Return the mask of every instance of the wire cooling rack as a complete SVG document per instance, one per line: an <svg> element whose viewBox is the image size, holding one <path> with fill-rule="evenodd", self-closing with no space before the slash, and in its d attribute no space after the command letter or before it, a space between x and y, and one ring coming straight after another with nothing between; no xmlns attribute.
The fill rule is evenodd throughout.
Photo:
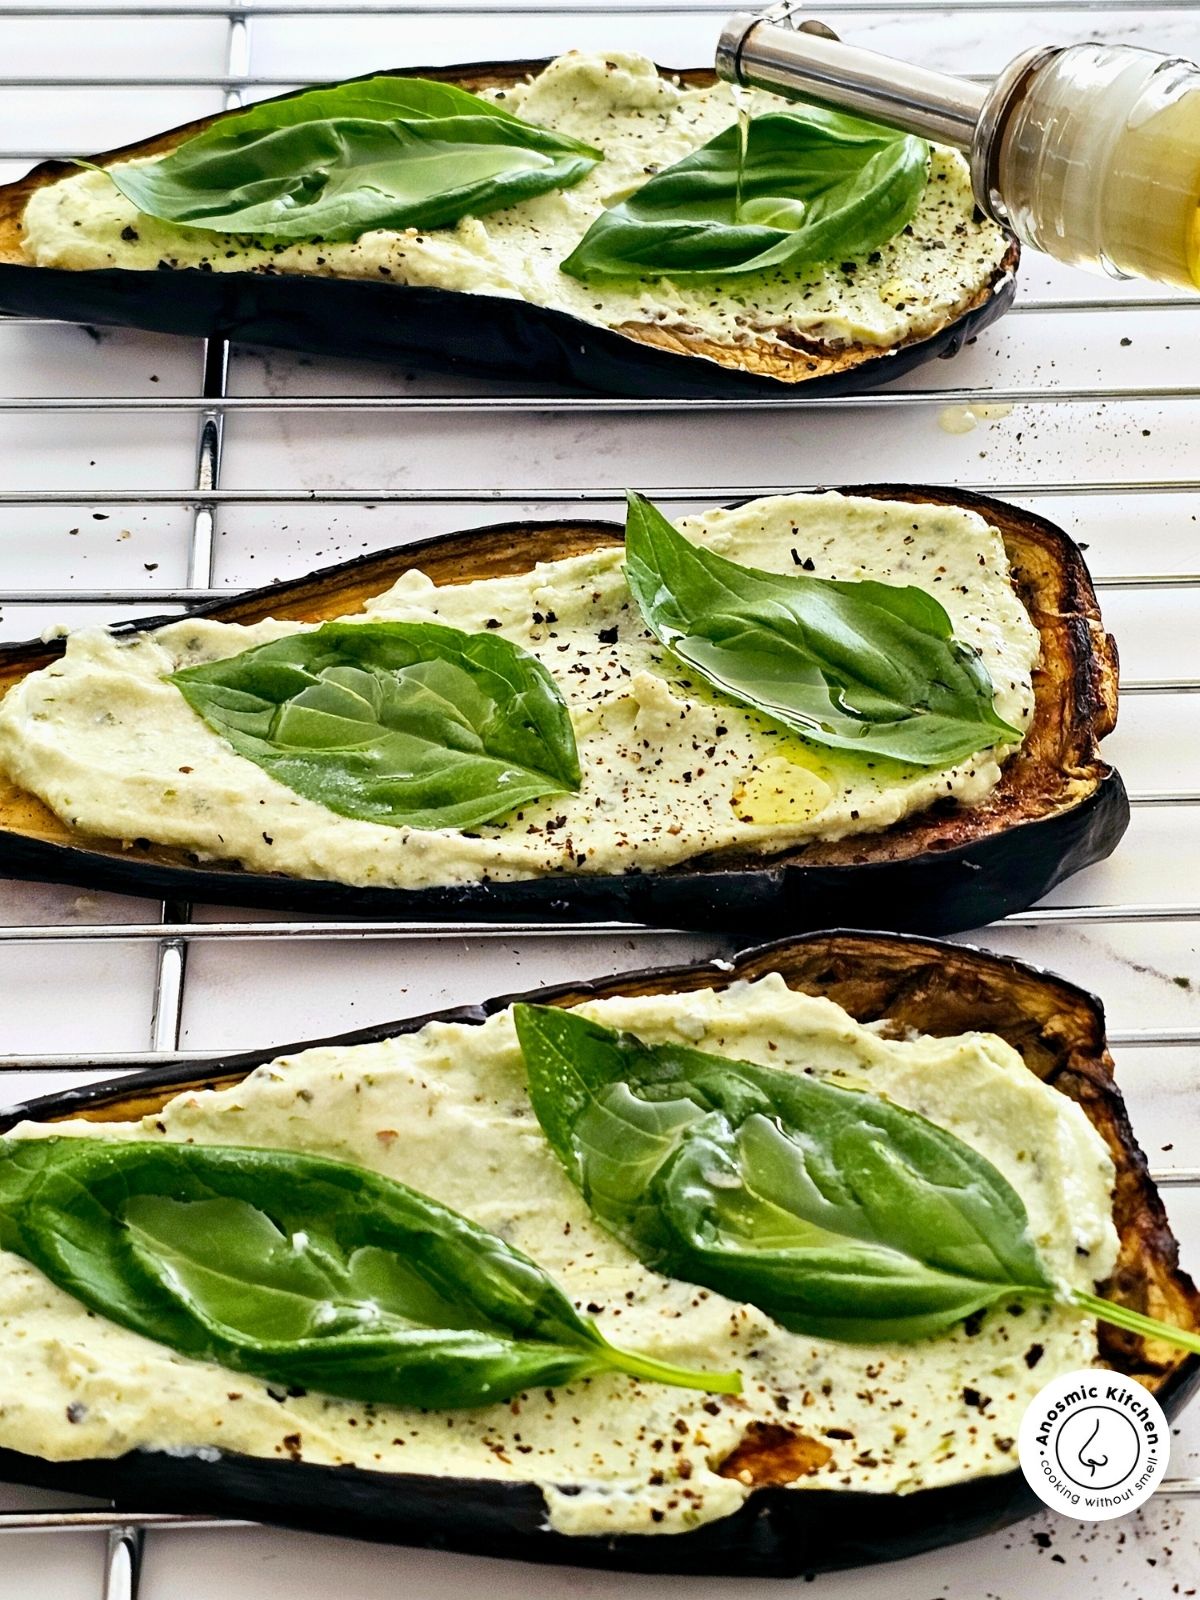
<svg viewBox="0 0 1200 1600"><path fill-rule="evenodd" d="M145 605L182 607L235 592L238 584L216 581L221 517L235 510L308 507L392 509L425 515L451 508L614 507L617 491L604 483L347 487L296 481L230 486L223 480L227 418L326 419L338 429L387 418L402 428L511 427L515 438L544 424L638 428L660 418L724 421L730 403L551 395L458 380L429 392L357 391L343 383L324 388L321 368L310 368L305 392L238 392L231 387L231 350L222 342L206 341L196 393L6 393L0 396L0 421L42 418L47 428L72 417L130 423L177 414L196 423L192 479L183 487L0 487L0 517L25 509L164 508L187 518L183 583L85 586L78 582L0 587L0 605L22 617L57 605L97 616ZM1084 470L1064 451L1057 472L1034 471L1006 480L975 468L952 481L1024 502L1079 503L1079 527L1088 527L1095 506L1129 505L1130 531L1116 545L1123 560L1096 573L1105 604L1200 591L1200 571L1138 561L1163 505L1180 524L1200 486L1200 454L1181 452L1168 464L1127 443L1152 431L1137 422L1192 415L1200 390L1167 361L1126 383L1117 368L1066 377L1052 358L1009 377L985 360L974 363L980 381L945 383L940 369L914 374L902 388L856 397L738 401L738 426L757 418L765 430L843 416L859 433L980 403L1038 417L1056 411L1093 429L1109 414L1126 419L1111 452L1091 450ZM305 28L360 19L438 23L447 44L464 26L522 21L522 44L544 26L577 26L593 36L620 21L626 47L639 47L639 31L687 15L695 39L715 38L715 20L733 8L722 0L541 4L289 4L265 0L256 4L3 6L0 25L171 26L188 19L225 29L219 68L199 73L164 49L165 70L76 76L0 68L0 87L15 94L73 96L168 89L216 95L215 107L322 77L315 60L302 75L252 70L252 30L272 20ZM0 1054L0 1074L92 1074L202 1058L212 1052L180 1048L189 953L198 945L278 946L280 942L428 944L610 937L644 946L673 932L621 923L570 924L357 922L341 920L195 920L189 903L165 901L155 921L15 922L0 927L0 953L21 946L149 946L154 952L153 1002L145 1050ZM888 42L896 28L916 58L932 35L950 33L951 67L998 66L1017 46L1046 36L1137 38L1153 12L1155 45L1176 38L1187 53L1200 53L1200 35L1187 39L1193 0L1058 0L976 0L953 11L933 0L829 0L815 9ZM1027 265L1021 296L1005 326L1035 350L1045 328L1080 327L1083 342L1107 350L1118 321L1128 347L1146 326L1164 351L1194 342L1200 299L1046 273ZM0 1532L106 1532L106 1600L136 1600L144 1536L153 1531L246 1526L226 1519L99 1509L0 1512ZM1151 928L1178 928L1189 941L1200 926L1198 900L1078 897L1069 885L1050 902L1014 917L984 936L992 943L1028 928L1068 938L1111 926L1127 939ZM767 474L721 482L668 480L646 489L660 503L690 507L800 486L782 449ZM1132 783L1134 818L1164 814L1188 869L1195 858L1200 786ZM1200 676L1151 671L1122 676L1124 710L1161 699L1178 709L1200 691ZM1112 1029L1118 1051L1200 1048L1200 1024ZM17 134L0 140L0 171L6 164L78 153L50 139L31 149ZM1183 1193L1200 1186L1200 1164L1157 1167L1158 1184ZM1169 1478L1159 1495L1200 1499L1200 1475ZM483 54L473 41L441 51L447 61ZM40 326L9 318L0 329L27 328L36 341ZM492 54L549 54L535 44ZM875 478L870 466L841 477ZM376 56L351 70L388 64Z"/></svg>

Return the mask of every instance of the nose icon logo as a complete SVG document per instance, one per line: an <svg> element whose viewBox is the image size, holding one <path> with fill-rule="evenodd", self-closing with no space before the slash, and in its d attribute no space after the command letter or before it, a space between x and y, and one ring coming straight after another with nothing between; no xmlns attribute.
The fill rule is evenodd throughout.
<svg viewBox="0 0 1200 1600"><path fill-rule="evenodd" d="M1102 1402L1082 1406L1064 1421L1058 1432L1054 1450L1060 1472L1072 1483L1083 1489L1108 1490L1116 1488L1136 1473L1140 1452L1140 1437L1134 1424L1126 1414Z"/></svg>
<svg viewBox="0 0 1200 1600"><path fill-rule="evenodd" d="M1108 1466L1108 1456L1090 1453L1094 1444L1101 1432L1101 1425L1098 1417L1095 1422L1091 1433L1080 1450L1080 1466L1094 1475L1098 1469Z"/></svg>

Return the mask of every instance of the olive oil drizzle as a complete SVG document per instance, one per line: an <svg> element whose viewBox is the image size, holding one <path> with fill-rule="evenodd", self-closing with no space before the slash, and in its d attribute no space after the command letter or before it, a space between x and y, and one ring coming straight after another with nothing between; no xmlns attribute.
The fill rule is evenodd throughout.
<svg viewBox="0 0 1200 1600"><path fill-rule="evenodd" d="M740 222L741 218L744 173L747 165L750 127L750 91L741 84L730 84L730 91L737 113L738 143L738 155L734 213L734 223Z"/></svg>

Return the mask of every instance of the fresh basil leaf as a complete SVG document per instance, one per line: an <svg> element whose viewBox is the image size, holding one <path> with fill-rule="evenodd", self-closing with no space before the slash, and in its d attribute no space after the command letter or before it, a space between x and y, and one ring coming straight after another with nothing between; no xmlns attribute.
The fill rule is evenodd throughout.
<svg viewBox="0 0 1200 1600"><path fill-rule="evenodd" d="M266 102L224 118L156 160L103 167L120 192L145 214L192 228L251 235L275 241L352 240L373 229L444 228L466 215L482 215L579 182L603 156L578 140L524 121L499 106L450 85L417 78L381 77L316 89L282 100Z"/></svg>
<svg viewBox="0 0 1200 1600"><path fill-rule="evenodd" d="M979 655L953 637L951 620L938 602L919 587L774 574L741 565L688 542L648 500L630 493L626 530L626 578L643 618L656 638L718 691L769 716L816 743L926 766L949 766L994 745L1019 743L1024 735L996 714L992 681Z"/></svg>
<svg viewBox="0 0 1200 1600"><path fill-rule="evenodd" d="M947 1130L874 1094L673 1044L651 1046L567 1010L518 1004L513 1013L535 1113L556 1155L600 1222L649 1267L757 1306L793 1332L849 1342L905 1341L938 1334L970 1314L1012 1297L1063 1303L1141 1336L1200 1353L1200 1337L1098 1296L1058 1284L1038 1254L1022 1199L991 1161Z"/></svg>
<svg viewBox="0 0 1200 1600"><path fill-rule="evenodd" d="M650 1046L562 1009L517 1006L514 1014L535 1110L554 1149L596 1216L650 1267L754 1304L793 1331L841 1340L910 1339L936 1332L1016 1291L1044 1298L1055 1289L1032 1243L1023 1202L992 1164L943 1128L869 1094L675 1045Z"/></svg>
<svg viewBox="0 0 1200 1600"><path fill-rule="evenodd" d="M682 1386L738 1392L737 1374L695 1373L612 1347L537 1264L492 1233L407 1187L348 1163L279 1150L53 1137L0 1143L0 1245L21 1255L92 1311L189 1356L348 1399L426 1408L472 1406L501 1401L528 1387L556 1385L612 1370Z"/></svg>
<svg viewBox="0 0 1200 1600"><path fill-rule="evenodd" d="M473 827L541 796L578 790L581 776L570 714L551 676L535 658L495 633L469 634L433 623L327 623L210 664L182 669L170 677L195 712L239 753L300 795L346 817L423 829Z"/></svg>
<svg viewBox="0 0 1200 1600"><path fill-rule="evenodd" d="M913 217L927 182L929 151L923 140L818 108L790 108L750 118L745 163L742 167L739 127L732 126L599 215L561 269L580 279L667 275L674 279L723 277L779 269L794 271L814 263L863 255L895 236Z"/></svg>

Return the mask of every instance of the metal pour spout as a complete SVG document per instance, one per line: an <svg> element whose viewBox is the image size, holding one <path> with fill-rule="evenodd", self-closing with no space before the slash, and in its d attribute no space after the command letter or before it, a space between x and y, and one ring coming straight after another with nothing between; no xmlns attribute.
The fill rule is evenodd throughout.
<svg viewBox="0 0 1200 1600"><path fill-rule="evenodd" d="M1012 104L1033 73L1057 51L1051 47L1030 50L1015 58L990 85L924 68L842 42L824 23L804 16L791 1L764 13L737 12L726 21L716 50L716 71L723 80L844 111L963 150L970 158L974 191L981 206L998 220L1006 220L995 182L996 137Z"/></svg>
<svg viewBox="0 0 1200 1600"><path fill-rule="evenodd" d="M782 9L764 13L737 12L728 19L717 46L716 71L723 79L829 105L965 150L971 149L990 88L946 73L932 71L844 43L822 23Z"/></svg>

